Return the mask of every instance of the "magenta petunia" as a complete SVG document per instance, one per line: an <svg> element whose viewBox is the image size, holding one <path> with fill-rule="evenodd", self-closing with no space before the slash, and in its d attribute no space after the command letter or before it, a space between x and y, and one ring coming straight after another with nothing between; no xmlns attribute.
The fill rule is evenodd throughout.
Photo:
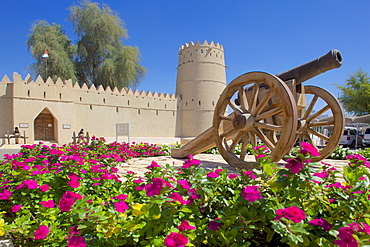
<svg viewBox="0 0 370 247"><path fill-rule="evenodd" d="M173 187L172 185L160 178L153 178L152 183L149 184L145 186L146 195L150 197L161 194L162 188L164 189L166 188Z"/></svg>
<svg viewBox="0 0 370 247"><path fill-rule="evenodd" d="M164 240L164 246L169 247L185 247L185 246L188 242L188 238L182 234L181 233L171 232L169 235L168 234Z"/></svg>
<svg viewBox="0 0 370 247"><path fill-rule="evenodd" d="M169 198L174 199L170 202L176 201L180 202L183 205L188 204L188 201L185 201L182 196L178 193L176 192L174 192L170 194L169 197Z"/></svg>
<svg viewBox="0 0 370 247"><path fill-rule="evenodd" d="M230 174L229 173L228 178L231 179L238 177L238 175L236 174Z"/></svg>
<svg viewBox="0 0 370 247"><path fill-rule="evenodd" d="M285 218L292 220L294 223L298 223L306 218L304 211L300 210L298 207L294 206L290 207L288 207L284 209L284 214Z"/></svg>
<svg viewBox="0 0 370 247"><path fill-rule="evenodd" d="M71 237L68 241L68 243L67 247L86 247L86 242L84 237L82 236L75 236Z"/></svg>
<svg viewBox="0 0 370 247"><path fill-rule="evenodd" d="M222 225L222 223L214 221L211 221L210 223L209 221L208 228L214 231L217 231Z"/></svg>
<svg viewBox="0 0 370 247"><path fill-rule="evenodd" d="M21 182L24 183L28 188L29 189L35 189L39 186L38 185L36 180L28 180Z"/></svg>
<svg viewBox="0 0 370 247"><path fill-rule="evenodd" d="M358 247L359 245L355 238L352 235L353 231L349 228L351 227L343 227L339 229L339 231L338 236L339 240L335 240L334 243L334 244L339 246L342 247Z"/></svg>
<svg viewBox="0 0 370 247"><path fill-rule="evenodd" d="M77 179L73 179L69 181L68 182L69 186L73 188L78 188L80 185L79 181Z"/></svg>
<svg viewBox="0 0 370 247"><path fill-rule="evenodd" d="M195 227L190 225L188 221L186 220L182 220L181 224L178 227L179 231L194 230L197 228Z"/></svg>
<svg viewBox="0 0 370 247"><path fill-rule="evenodd" d="M119 212L123 213L129 208L126 202L124 201L120 201L115 203L114 204L115 208L117 212Z"/></svg>
<svg viewBox="0 0 370 247"><path fill-rule="evenodd" d="M193 155L189 155L188 157L189 158L185 160L183 165L182 168L185 169L189 168L193 166L196 166L202 163L199 160L193 159Z"/></svg>
<svg viewBox="0 0 370 247"><path fill-rule="evenodd" d="M333 226L324 219L322 218L317 218L315 219L314 219L308 222L309 224L323 228L324 231L329 231L332 227Z"/></svg>
<svg viewBox="0 0 370 247"><path fill-rule="evenodd" d="M8 200L10 197L12 193L8 190L4 189L4 190L0 192L0 200Z"/></svg>
<svg viewBox="0 0 370 247"><path fill-rule="evenodd" d="M257 178L253 172L252 170L247 170L249 171L243 171L243 174L246 176L248 176L252 179L256 179Z"/></svg>
<svg viewBox="0 0 370 247"><path fill-rule="evenodd" d="M286 164L285 167L289 169L292 173L296 174L300 172L303 168L303 162L299 161L301 160L295 159L288 159Z"/></svg>
<svg viewBox="0 0 370 247"><path fill-rule="evenodd" d="M43 184L45 185L41 185L38 187L41 192L45 192L49 190L50 190L50 186L47 184Z"/></svg>
<svg viewBox="0 0 370 247"><path fill-rule="evenodd" d="M14 205L11 209L12 212L17 212L21 209L22 205Z"/></svg>
<svg viewBox="0 0 370 247"><path fill-rule="evenodd" d="M241 192L241 196L242 196L247 200L251 202L253 202L264 197L261 196L259 189L258 191L259 186L248 186Z"/></svg>
<svg viewBox="0 0 370 247"><path fill-rule="evenodd" d="M49 232L49 228L45 225L42 225L34 232L35 240L45 239L47 236Z"/></svg>
<svg viewBox="0 0 370 247"><path fill-rule="evenodd" d="M53 200L48 200L46 201L41 201L40 204L47 208L54 208L55 205Z"/></svg>
<svg viewBox="0 0 370 247"><path fill-rule="evenodd" d="M220 175L216 172L210 171L212 172L208 172L207 175L209 178L216 178Z"/></svg>
<svg viewBox="0 0 370 247"><path fill-rule="evenodd" d="M157 167L162 167L156 163L158 162L153 161L152 160L151 165L147 166L147 169L153 169Z"/></svg>
<svg viewBox="0 0 370 247"><path fill-rule="evenodd" d="M309 154L313 156L320 156L320 152L319 154L318 149L311 144L310 143L302 142L301 145L302 145L302 149L300 151L301 153L306 154L308 153Z"/></svg>
<svg viewBox="0 0 370 247"><path fill-rule="evenodd" d="M190 185L187 180L178 180L177 182L182 188L187 190L190 189Z"/></svg>

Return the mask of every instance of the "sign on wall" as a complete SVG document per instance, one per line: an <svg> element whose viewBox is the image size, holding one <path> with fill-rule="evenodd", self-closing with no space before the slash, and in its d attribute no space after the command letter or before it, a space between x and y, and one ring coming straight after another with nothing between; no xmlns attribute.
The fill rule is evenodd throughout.
<svg viewBox="0 0 370 247"><path fill-rule="evenodd" d="M118 136L127 136L128 138L128 143L130 143L130 138L129 127L129 123L119 123L121 124L116 124L116 140L118 143Z"/></svg>

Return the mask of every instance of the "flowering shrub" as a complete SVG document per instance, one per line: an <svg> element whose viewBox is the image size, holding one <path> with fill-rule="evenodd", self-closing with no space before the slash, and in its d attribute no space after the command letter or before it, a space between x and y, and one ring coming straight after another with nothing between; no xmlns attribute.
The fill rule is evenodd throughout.
<svg viewBox="0 0 370 247"><path fill-rule="evenodd" d="M153 162L149 167L143 178L130 171L120 179L115 166L124 159L118 144L104 145L97 141L91 144L69 145L61 147L27 146L17 155L11 156L1 165L0 206L0 234L12 239L16 245L31 246L163 246L171 247L194 246L358 246L370 244L369 163L361 156L349 156L349 166L344 167L343 176L338 180L340 172L328 164L309 162L309 158L318 152L307 143L283 168L270 162L266 148L261 146L253 149L258 158L254 170L240 170L238 174L230 173L224 169L206 170L200 167L200 162L190 156L179 169L170 165L161 166Z"/></svg>

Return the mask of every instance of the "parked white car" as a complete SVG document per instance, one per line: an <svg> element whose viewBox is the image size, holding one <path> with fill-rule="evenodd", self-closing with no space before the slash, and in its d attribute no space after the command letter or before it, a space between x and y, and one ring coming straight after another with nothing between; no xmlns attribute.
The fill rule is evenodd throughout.
<svg viewBox="0 0 370 247"><path fill-rule="evenodd" d="M356 145L356 135L357 137L357 147L362 147L363 145L363 141L364 135L359 131L355 128L346 127L345 129L342 137L339 144L340 145L351 147L355 147Z"/></svg>
<svg viewBox="0 0 370 247"><path fill-rule="evenodd" d="M370 146L370 128L367 128L364 135L364 140L363 140L365 145L368 146Z"/></svg>

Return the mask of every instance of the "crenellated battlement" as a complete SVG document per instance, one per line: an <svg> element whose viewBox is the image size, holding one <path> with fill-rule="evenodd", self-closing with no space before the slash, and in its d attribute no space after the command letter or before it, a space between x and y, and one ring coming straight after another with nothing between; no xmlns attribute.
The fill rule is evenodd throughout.
<svg viewBox="0 0 370 247"><path fill-rule="evenodd" d="M219 49L223 51L223 46L218 43L215 44L212 40L209 44L206 40L202 43L201 45L199 41L196 41L195 45L194 42L185 43L185 44L180 46L179 50L180 52L185 49L191 47L197 48L210 47Z"/></svg>
<svg viewBox="0 0 370 247"><path fill-rule="evenodd" d="M53 85L53 91L56 93L63 88L63 94L66 89L71 89L80 93L95 93L102 94L100 93L115 95L141 96L143 98L151 98L168 99L175 100L176 98L174 94L166 94L154 92L153 93L149 91L147 92L143 90L140 93L137 89L133 91L127 87L123 87L120 89L114 86L113 90L108 86L104 88L101 84L97 87L93 84L89 86L84 83L80 87L78 83L72 83L72 80L67 80L63 82L60 77L54 82L49 76L45 82L41 76L37 76L36 80L33 80L28 73L24 80L23 80L20 74L13 72L13 81L5 74L0 82L0 84L17 84L17 91L22 90L22 88L28 92L31 86L35 85L49 87ZM59 92L62 93L62 91Z"/></svg>

